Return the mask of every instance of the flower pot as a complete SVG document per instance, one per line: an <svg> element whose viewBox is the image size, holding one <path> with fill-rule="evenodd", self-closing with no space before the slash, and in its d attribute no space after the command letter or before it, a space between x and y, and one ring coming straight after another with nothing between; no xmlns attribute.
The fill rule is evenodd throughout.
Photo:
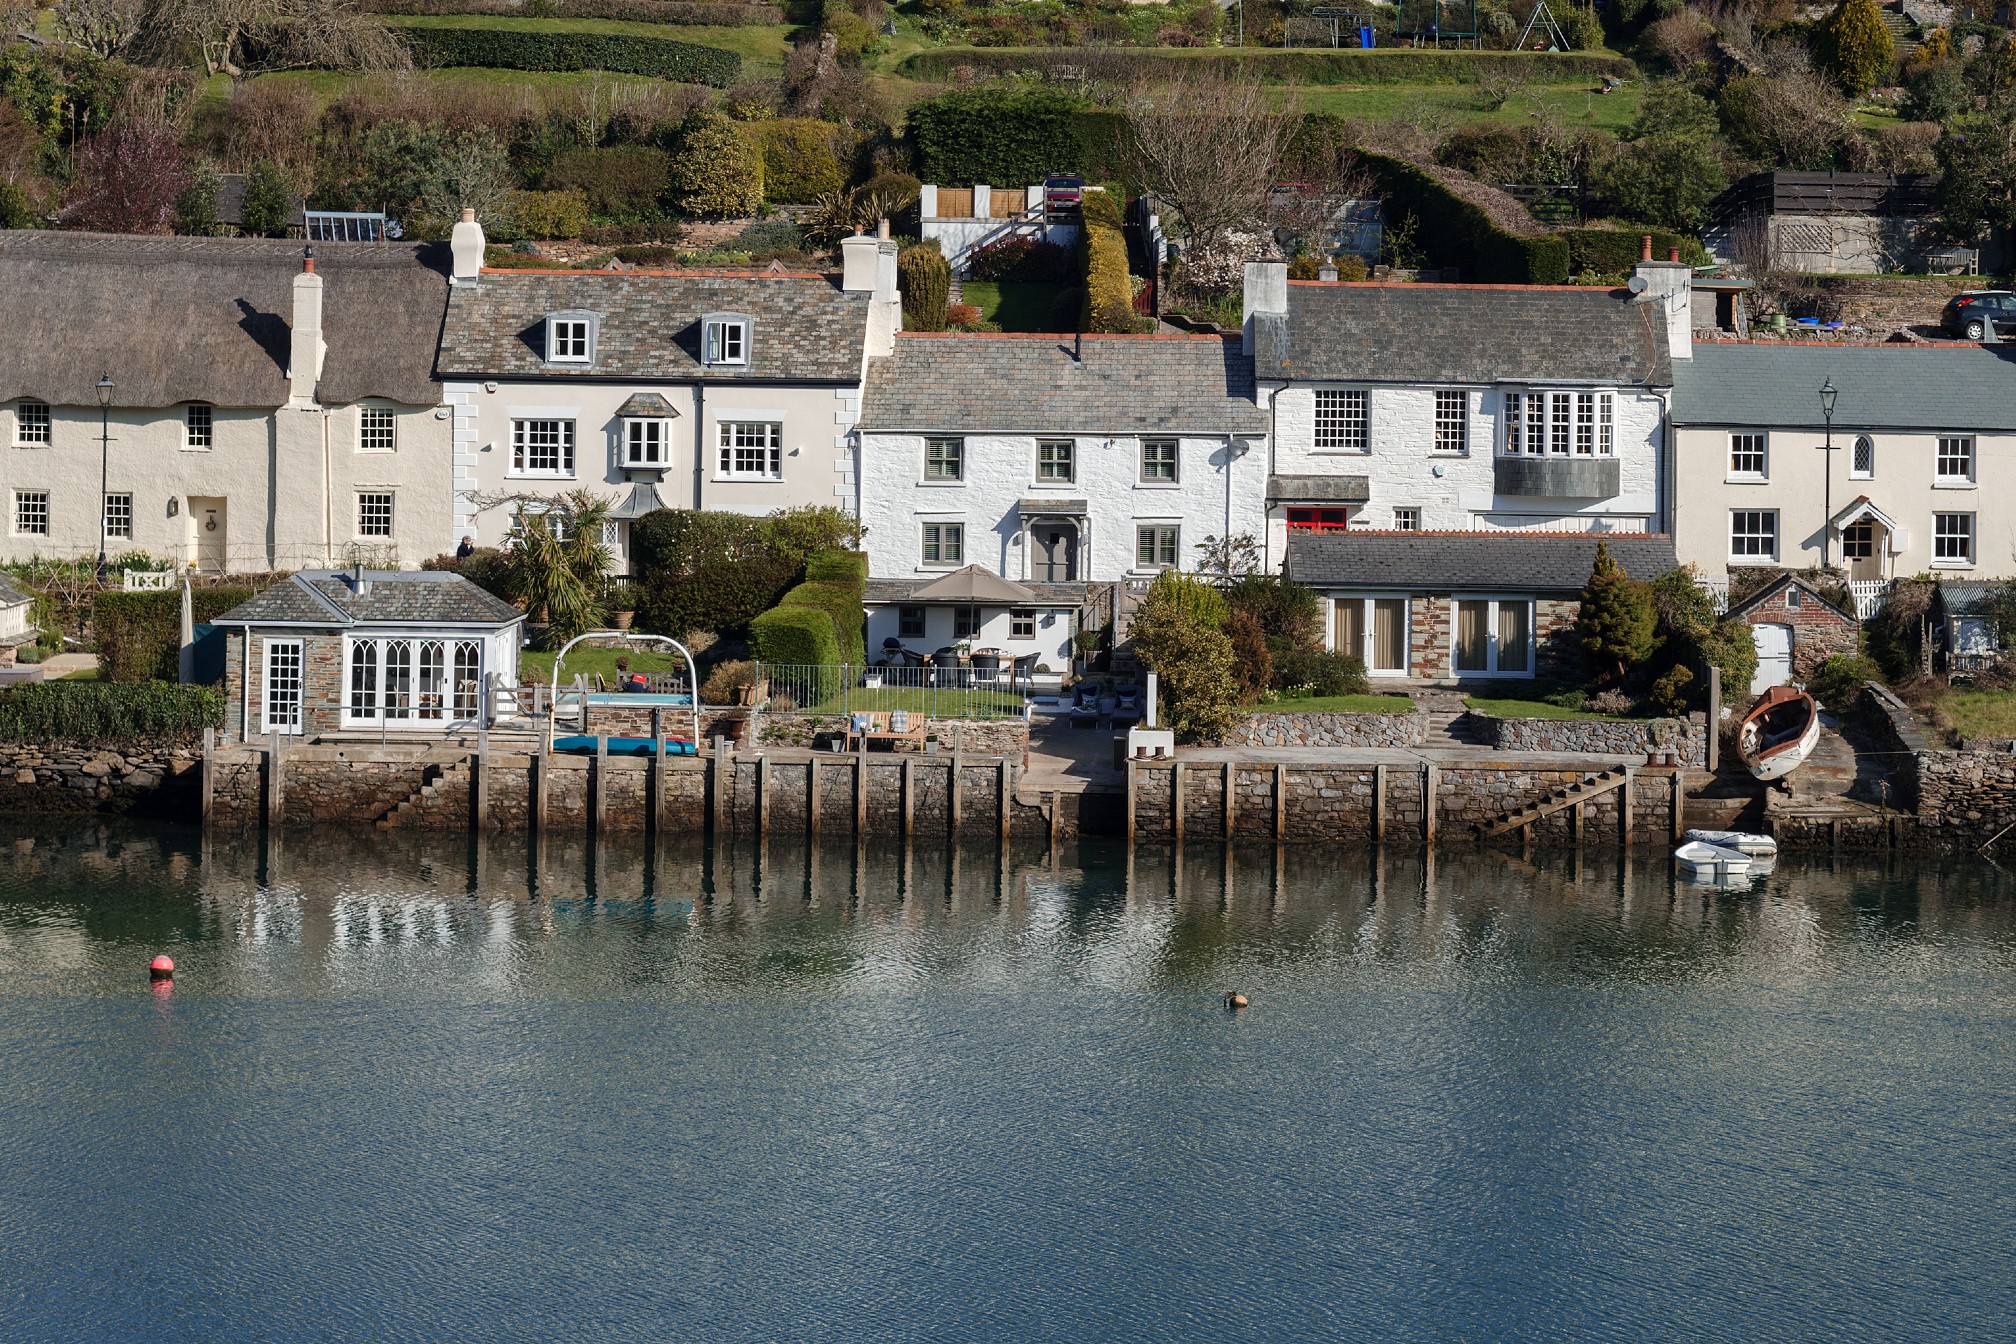
<svg viewBox="0 0 2016 1344"><path fill-rule="evenodd" d="M613 628L619 631L627 632L631 630L635 613L631 610L620 610L612 613L612 620Z"/></svg>

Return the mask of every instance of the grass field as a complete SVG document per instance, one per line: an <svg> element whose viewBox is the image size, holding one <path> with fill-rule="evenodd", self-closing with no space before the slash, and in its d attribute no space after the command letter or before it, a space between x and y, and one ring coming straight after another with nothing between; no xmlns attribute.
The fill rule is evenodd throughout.
<svg viewBox="0 0 2016 1344"><path fill-rule="evenodd" d="M814 714L879 713L901 710L935 719L999 718L1020 716L1024 702L1021 694L982 690L907 688L870 689L857 686L809 706L801 707L801 712Z"/></svg>
<svg viewBox="0 0 2016 1344"><path fill-rule="evenodd" d="M1948 692L1938 704L1945 718L1963 738L2016 739L2016 692L2001 690L1978 690L1956 689Z"/></svg>
<svg viewBox="0 0 2016 1344"><path fill-rule="evenodd" d="M1408 696L1361 694L1284 700L1250 707L1247 713L1403 713L1411 711L1413 703Z"/></svg>
<svg viewBox="0 0 2016 1344"><path fill-rule="evenodd" d="M1315 87L1296 85L1277 85L1285 97L1297 97L1305 111L1371 120L1414 119L1453 126L1478 122L1521 124L1533 119L1543 107L1560 115L1568 123L1616 132L1628 127L1637 114L1643 90L1630 82L1614 93L1598 94L1593 80L1570 84L1536 85L1513 96L1503 107L1492 109L1480 86L1473 84L1391 84Z"/></svg>
<svg viewBox="0 0 2016 1344"><path fill-rule="evenodd" d="M685 671L684 661L673 653L634 653L618 649L585 644L568 654L564 669L567 684L571 685L576 674L585 676L592 687L596 674L601 675L605 682L613 683L618 674L615 664L616 657L626 657L632 671L647 673ZM552 684L555 651L525 651L520 654L521 680Z"/></svg>
<svg viewBox="0 0 2016 1344"><path fill-rule="evenodd" d="M1008 283L965 281L961 287L966 302L979 307L984 318L1011 332L1044 332L1070 329L1058 326L1052 316L1060 299L1075 288L1067 285Z"/></svg>
<svg viewBox="0 0 2016 1344"><path fill-rule="evenodd" d="M1466 696L1466 703L1471 711L1495 717L1564 720L1617 720L1623 717L1577 710L1569 710L1542 700L1473 696Z"/></svg>
<svg viewBox="0 0 2016 1344"><path fill-rule="evenodd" d="M647 37L684 42L738 52L745 61L745 75L779 73L790 48L789 35L792 29L786 26L737 26L671 25L616 20L458 15L424 16L381 16L388 25L395 28L408 26L564 33L593 33Z"/></svg>

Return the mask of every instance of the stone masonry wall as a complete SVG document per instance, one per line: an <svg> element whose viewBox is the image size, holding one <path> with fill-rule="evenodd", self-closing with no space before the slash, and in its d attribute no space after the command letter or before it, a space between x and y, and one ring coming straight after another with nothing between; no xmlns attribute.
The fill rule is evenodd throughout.
<svg viewBox="0 0 2016 1344"><path fill-rule="evenodd" d="M1851 656L1859 652L1861 625L1810 593L1789 584L1742 615L1747 624L1782 624L1792 627L1792 677L1802 682L1814 675L1824 660L1833 655ZM1798 606L1788 604L1788 595L1798 592Z"/></svg>
<svg viewBox="0 0 2016 1344"><path fill-rule="evenodd" d="M1242 717L1224 739L1225 746L1407 747L1423 745L1428 741L1427 715L1421 712L1395 713L1298 713L1291 711L1260 711Z"/></svg>
<svg viewBox="0 0 2016 1344"><path fill-rule="evenodd" d="M200 741L153 741L100 746L63 743L0 742L0 815L82 811L101 812L135 811L193 817L196 811L201 762Z"/></svg>
<svg viewBox="0 0 2016 1344"><path fill-rule="evenodd" d="M956 751L984 755L1005 755L1027 768L1030 734L1029 722L1019 718L989 720L930 720L928 733L938 739L940 753ZM846 733L849 721L846 715L770 715L762 722L761 739L765 744L811 748L816 740Z"/></svg>
<svg viewBox="0 0 2016 1344"><path fill-rule="evenodd" d="M1704 716L1694 714L1685 720L1582 720L1497 717L1472 713L1470 717L1486 743L1500 750L1543 753L1580 753L1641 757L1668 750L1678 752L1677 763L1694 768L1706 767L1707 733Z"/></svg>

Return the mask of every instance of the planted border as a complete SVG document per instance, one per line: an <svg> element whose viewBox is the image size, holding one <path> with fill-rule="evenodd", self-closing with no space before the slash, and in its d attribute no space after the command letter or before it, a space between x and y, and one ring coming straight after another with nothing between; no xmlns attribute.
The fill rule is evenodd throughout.
<svg viewBox="0 0 2016 1344"><path fill-rule="evenodd" d="M1367 52L1254 49L1238 50L1144 50L1115 48L1100 53L1070 48L993 48L950 47L915 53L899 63L898 73L919 80L950 80L962 71L992 74L1079 72L1096 63L1148 74L1157 66L1178 66L1199 63L1236 64L1263 77L1284 83L1429 84L1475 83L1492 74L1522 73L1544 83L1613 76L1634 79L1637 69L1627 57L1595 52L1545 53L1396 50Z"/></svg>
<svg viewBox="0 0 2016 1344"><path fill-rule="evenodd" d="M738 53L676 40L617 34L554 32L451 27L408 22L392 30L407 44L417 65L490 68L543 72L595 70L660 77L672 81L726 87L739 79L742 61Z"/></svg>

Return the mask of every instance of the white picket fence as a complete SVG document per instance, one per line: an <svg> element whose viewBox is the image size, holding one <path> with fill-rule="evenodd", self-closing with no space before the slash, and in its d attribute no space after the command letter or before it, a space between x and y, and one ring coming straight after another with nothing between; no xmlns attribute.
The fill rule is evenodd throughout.
<svg viewBox="0 0 2016 1344"><path fill-rule="evenodd" d="M1894 587L1894 580L1852 580L1848 585L1853 598L1857 620L1867 621L1876 615L1887 602ZM1729 579L1712 577L1700 580L1713 596L1715 611L1719 614L1726 613L1729 603Z"/></svg>

